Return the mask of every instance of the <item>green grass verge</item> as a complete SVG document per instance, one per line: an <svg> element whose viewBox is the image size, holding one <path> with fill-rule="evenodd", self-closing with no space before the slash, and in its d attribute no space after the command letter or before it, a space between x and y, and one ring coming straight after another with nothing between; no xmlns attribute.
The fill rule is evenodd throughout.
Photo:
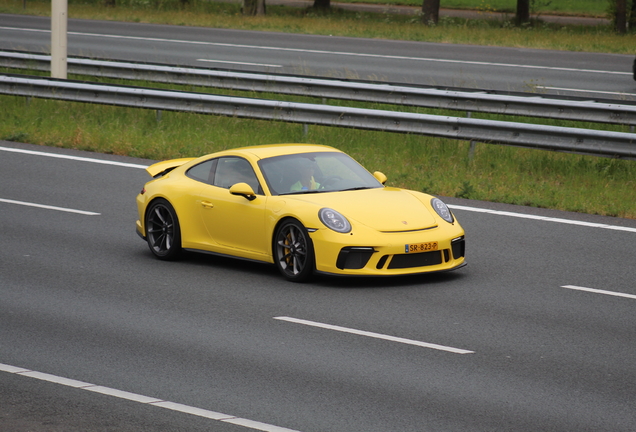
<svg viewBox="0 0 636 432"><path fill-rule="evenodd" d="M315 126L310 126L305 137L302 125L171 112L163 112L159 122L155 111L94 105L0 95L0 103L8 113L0 121L0 139L153 159L195 156L233 147L284 142L307 142L331 145L351 154L371 171L381 170L389 177L389 185L409 188L443 196L449 196L630 218L636 218L636 166L635 162L484 144L478 144L473 161L468 160L469 143L428 137Z"/></svg>
<svg viewBox="0 0 636 432"><path fill-rule="evenodd" d="M478 144L473 161L468 160L469 143L435 138L314 126L310 126L305 136L300 125L181 113L164 112L159 123L154 111L72 103L6 96L0 96L0 105L6 115L0 116L0 139L153 159L194 156L239 146L283 142L307 142L328 144L348 152L372 171L379 170L388 174L390 185L410 188L434 194L630 218L636 218L636 166L635 162L484 144ZM562 26L542 25L518 29L503 21L445 19L436 27L421 26L417 17L365 14L339 10L324 14L307 9L269 7L267 17L243 17L237 5L191 0L191 4L182 10L173 2L153 2L152 12L146 2L137 2L127 7L105 8L96 3L71 2L69 13L70 18L82 18L315 34L327 34L363 37L620 53L633 54L633 36L617 36L607 27ZM46 16L50 13L50 3L28 0L26 12L22 10L22 0L0 0L0 13L27 13ZM600 129L624 130L624 128L583 125ZM560 124L534 119L538 123Z"/></svg>

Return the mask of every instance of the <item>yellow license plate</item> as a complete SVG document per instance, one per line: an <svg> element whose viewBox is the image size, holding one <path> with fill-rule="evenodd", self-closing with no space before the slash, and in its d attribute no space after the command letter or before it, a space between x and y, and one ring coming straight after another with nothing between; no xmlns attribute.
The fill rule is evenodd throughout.
<svg viewBox="0 0 636 432"><path fill-rule="evenodd" d="M438 242L424 242L426 243L406 244L405 247L405 253L416 253L432 251L438 250Z"/></svg>

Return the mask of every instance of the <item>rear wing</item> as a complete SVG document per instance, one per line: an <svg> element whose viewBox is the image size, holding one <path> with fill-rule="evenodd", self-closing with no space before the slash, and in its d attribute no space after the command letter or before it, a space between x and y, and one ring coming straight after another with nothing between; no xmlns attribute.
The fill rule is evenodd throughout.
<svg viewBox="0 0 636 432"><path fill-rule="evenodd" d="M172 170L196 158L181 158L179 159L173 159L160 162L154 164L146 168L146 170L153 178L157 178L162 176L168 173Z"/></svg>

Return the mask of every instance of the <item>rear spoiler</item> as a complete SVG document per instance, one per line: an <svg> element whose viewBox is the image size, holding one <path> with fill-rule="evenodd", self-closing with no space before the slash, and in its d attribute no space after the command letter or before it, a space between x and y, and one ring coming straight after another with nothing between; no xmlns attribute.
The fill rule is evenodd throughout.
<svg viewBox="0 0 636 432"><path fill-rule="evenodd" d="M173 159L160 162L154 164L146 168L146 171L154 178L162 176L166 174L172 170L196 158L181 158L179 159Z"/></svg>

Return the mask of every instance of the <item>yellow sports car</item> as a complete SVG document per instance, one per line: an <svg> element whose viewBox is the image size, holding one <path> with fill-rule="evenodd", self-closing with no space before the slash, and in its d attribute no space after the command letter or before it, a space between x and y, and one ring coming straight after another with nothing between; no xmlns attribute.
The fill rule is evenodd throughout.
<svg viewBox="0 0 636 432"><path fill-rule="evenodd" d="M452 270L463 266L465 248L464 231L447 206L439 199L423 193L384 186L387 177L379 172L371 174L345 153L328 146L297 144L278 144L227 150L197 158L175 159L154 164L146 169L154 179L147 183L137 198L139 218L136 224L137 233L146 240L153 255L162 260L176 259L183 249L270 263L274 263L286 279L293 281L304 281L315 272L337 275L400 275Z"/></svg>

